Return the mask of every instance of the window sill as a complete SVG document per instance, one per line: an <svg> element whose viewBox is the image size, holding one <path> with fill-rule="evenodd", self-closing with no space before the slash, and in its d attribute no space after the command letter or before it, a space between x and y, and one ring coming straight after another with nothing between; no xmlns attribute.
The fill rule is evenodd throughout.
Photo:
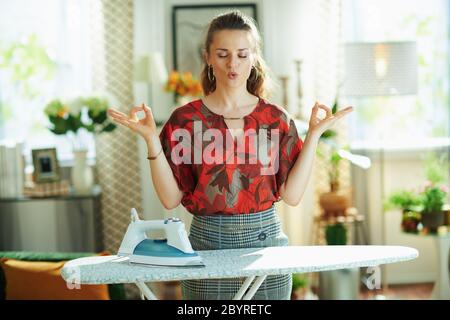
<svg viewBox="0 0 450 320"><path fill-rule="evenodd" d="M414 141L414 144L409 144L402 142L389 142L387 141L382 143L379 141L356 141L351 144L350 151L355 154L365 155L374 160L381 157L382 152L384 157L390 159L409 159L419 157L428 152L446 152L450 146L450 138L444 137L432 138L419 141Z"/></svg>

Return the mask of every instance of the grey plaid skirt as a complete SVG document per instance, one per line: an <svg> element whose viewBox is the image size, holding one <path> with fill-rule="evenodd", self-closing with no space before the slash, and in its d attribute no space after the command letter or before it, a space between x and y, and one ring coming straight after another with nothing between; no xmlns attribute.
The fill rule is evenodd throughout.
<svg viewBox="0 0 450 320"><path fill-rule="evenodd" d="M210 250L244 248L253 248L288 245L288 239L282 230L280 221L276 213L275 205L268 209L257 213L234 215L194 216L191 224L189 238L194 250ZM231 278L229 279L206 279L181 281L181 286L183 299L190 300L231 300L244 282L245 278ZM253 297L254 300L290 300L292 285L292 274L268 276Z"/></svg>

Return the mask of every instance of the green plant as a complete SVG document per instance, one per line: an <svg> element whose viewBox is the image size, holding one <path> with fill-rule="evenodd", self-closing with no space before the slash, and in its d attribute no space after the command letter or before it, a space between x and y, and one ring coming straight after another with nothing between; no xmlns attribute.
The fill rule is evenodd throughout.
<svg viewBox="0 0 450 320"><path fill-rule="evenodd" d="M416 191L410 190L398 190L391 194L384 204L384 208L388 210L395 208L399 208L399 209L426 213L429 212L439 211L445 203L448 192L448 187L443 182L450 168L444 154L439 157L434 153L431 152L426 155L424 159L425 175L427 180L422 187L421 190Z"/></svg>
<svg viewBox="0 0 450 320"><path fill-rule="evenodd" d="M412 210L407 209L403 212L402 217L401 225L402 229L404 232L417 233L418 231L418 225L421 221L421 215L419 212Z"/></svg>
<svg viewBox="0 0 450 320"><path fill-rule="evenodd" d="M424 189L421 194L422 198L423 213L430 213L437 212L441 212L446 199L448 191L447 187L443 185L441 186L436 185L429 183Z"/></svg>
<svg viewBox="0 0 450 320"><path fill-rule="evenodd" d="M292 291L295 291L301 288L303 288L307 286L308 282L308 280L306 276L302 274L293 274L292 277Z"/></svg>
<svg viewBox="0 0 450 320"><path fill-rule="evenodd" d="M339 164L342 159L343 159L339 154L337 150L333 150L330 157L330 162L331 166L329 172L328 171L330 187L331 192L340 190L339 189Z"/></svg>
<svg viewBox="0 0 450 320"><path fill-rule="evenodd" d="M49 120L52 125L49 130L58 135L72 134L76 136L80 129L84 129L94 134L98 134L106 132L112 132L117 126L108 119L107 115L107 111L110 105L110 98L103 96L90 96L86 97L77 97L68 101L64 101L60 99L55 99L49 102L45 107L44 111Z"/></svg>
<svg viewBox="0 0 450 320"><path fill-rule="evenodd" d="M444 153L439 158L436 153L429 152L425 158L425 173L427 180L422 188L420 195L423 208L422 212L425 213L440 212L447 199L448 193L448 187L444 183L446 175L449 171L450 167Z"/></svg>
<svg viewBox="0 0 450 320"><path fill-rule="evenodd" d="M327 226L325 231L327 244L330 245L346 245L347 243L347 230L344 224L340 222L336 222L338 223L332 224Z"/></svg>
<svg viewBox="0 0 450 320"><path fill-rule="evenodd" d="M331 192L338 191L339 187L339 166L340 162L343 158L339 155L337 145L337 132L329 129L324 132L319 139L319 140L328 144L332 147L331 153L328 159L330 166L328 171L329 183ZM332 109L332 114L335 114L338 110L338 97L336 97ZM324 157L319 148L317 150L317 155L322 158Z"/></svg>
<svg viewBox="0 0 450 320"><path fill-rule="evenodd" d="M419 195L410 190L398 190L391 194L387 200L384 204L385 211L386 210L397 208L404 210L409 210L421 205L422 200Z"/></svg>

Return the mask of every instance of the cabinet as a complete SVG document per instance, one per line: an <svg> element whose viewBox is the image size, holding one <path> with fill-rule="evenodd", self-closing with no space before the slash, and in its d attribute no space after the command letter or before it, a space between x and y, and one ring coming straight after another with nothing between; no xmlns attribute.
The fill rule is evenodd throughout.
<svg viewBox="0 0 450 320"><path fill-rule="evenodd" d="M97 185L89 194L77 195L72 193L66 196L43 198L32 198L24 197L0 199L0 251L29 251L52 252L98 252L103 250L101 223L101 209L100 204L101 190Z"/></svg>

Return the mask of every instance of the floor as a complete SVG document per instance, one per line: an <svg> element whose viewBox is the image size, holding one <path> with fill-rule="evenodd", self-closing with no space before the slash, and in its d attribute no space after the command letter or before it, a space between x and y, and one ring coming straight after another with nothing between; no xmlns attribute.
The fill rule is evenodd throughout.
<svg viewBox="0 0 450 320"><path fill-rule="evenodd" d="M420 283L422 284L404 285L389 285L386 290L361 290L360 295L360 299L364 300L367 299L377 299L400 300L425 300L430 298L432 291L433 287L433 283Z"/></svg>

